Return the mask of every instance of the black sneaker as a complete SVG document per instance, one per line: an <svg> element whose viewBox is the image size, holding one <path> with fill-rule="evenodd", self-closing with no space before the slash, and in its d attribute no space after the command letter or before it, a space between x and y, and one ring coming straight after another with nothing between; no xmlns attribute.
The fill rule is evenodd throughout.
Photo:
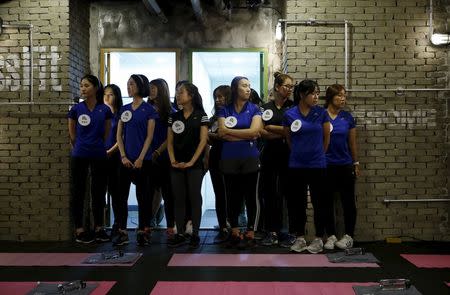
<svg viewBox="0 0 450 295"><path fill-rule="evenodd" d="M150 245L151 241L151 232L149 231L142 230L138 230L137 235L137 243L139 246L143 246Z"/></svg>
<svg viewBox="0 0 450 295"><path fill-rule="evenodd" d="M218 234L215 236L214 240L214 244L219 244L224 242L228 240L229 236L229 233L227 229L221 229Z"/></svg>
<svg viewBox="0 0 450 295"><path fill-rule="evenodd" d="M254 238L250 238L246 236L244 236L244 238L238 243L237 248L240 250L244 250L254 248L256 245L255 239Z"/></svg>
<svg viewBox="0 0 450 295"><path fill-rule="evenodd" d="M95 240L95 238L91 231L84 231L77 234L76 235L75 241L78 243L87 244L93 243Z"/></svg>
<svg viewBox="0 0 450 295"><path fill-rule="evenodd" d="M124 231L119 230L117 234L117 235L112 238L112 242L114 246L120 246L124 245L129 244L129 240L127 232L122 232Z"/></svg>
<svg viewBox="0 0 450 295"><path fill-rule="evenodd" d="M296 236L294 235L289 234L281 241L280 246L284 248L289 248L294 245L294 244L296 240Z"/></svg>
<svg viewBox="0 0 450 295"><path fill-rule="evenodd" d="M192 235L190 239L189 246L189 248L194 249L195 249L199 248L200 244L200 239L198 235Z"/></svg>
<svg viewBox="0 0 450 295"><path fill-rule="evenodd" d="M178 247L186 243L187 242L186 237L180 234L176 234L172 239L169 239L168 243L168 247L172 247L173 248Z"/></svg>
<svg viewBox="0 0 450 295"><path fill-rule="evenodd" d="M229 240L228 238L228 243L226 245L227 248L233 248L237 246L241 241L241 236L239 235L232 235L234 234L230 235Z"/></svg>
<svg viewBox="0 0 450 295"><path fill-rule="evenodd" d="M95 232L95 238L96 242L107 242L111 240L110 236L106 233L105 228L104 230L103 228Z"/></svg>
<svg viewBox="0 0 450 295"><path fill-rule="evenodd" d="M261 241L261 245L268 246L274 246L278 245L278 237L276 233L274 232L269 232L266 237Z"/></svg>

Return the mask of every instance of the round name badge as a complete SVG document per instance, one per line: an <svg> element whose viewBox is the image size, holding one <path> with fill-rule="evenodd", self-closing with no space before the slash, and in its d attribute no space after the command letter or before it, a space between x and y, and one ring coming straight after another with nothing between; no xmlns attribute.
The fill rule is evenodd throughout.
<svg viewBox="0 0 450 295"><path fill-rule="evenodd" d="M225 126L228 128L232 128L236 126L237 124L237 118L233 117L235 116L230 116L225 119Z"/></svg>
<svg viewBox="0 0 450 295"><path fill-rule="evenodd" d="M218 129L218 123L216 120L211 127L211 131L212 133L216 133Z"/></svg>
<svg viewBox="0 0 450 295"><path fill-rule="evenodd" d="M88 114L84 114L78 117L78 123L83 126L88 126L90 124L91 120L91 119Z"/></svg>
<svg viewBox="0 0 450 295"><path fill-rule="evenodd" d="M132 118L132 114L131 111L127 110L128 111L124 111L121 115L121 121L127 123L125 122L129 122Z"/></svg>
<svg viewBox="0 0 450 295"><path fill-rule="evenodd" d="M333 130L333 126L331 122L330 123L330 134Z"/></svg>
<svg viewBox="0 0 450 295"><path fill-rule="evenodd" d="M292 123L290 128L292 132L296 132L300 130L302 126L302 124L301 120L297 119L298 120L293 121L293 123Z"/></svg>
<svg viewBox="0 0 450 295"><path fill-rule="evenodd" d="M268 109L264 111L262 115L262 119L265 121L270 121L268 120L272 119L273 115L273 111L269 109Z"/></svg>
<svg viewBox="0 0 450 295"><path fill-rule="evenodd" d="M181 134L185 129L185 126L183 122L178 120L176 121L172 124L172 128L173 132L177 134Z"/></svg>

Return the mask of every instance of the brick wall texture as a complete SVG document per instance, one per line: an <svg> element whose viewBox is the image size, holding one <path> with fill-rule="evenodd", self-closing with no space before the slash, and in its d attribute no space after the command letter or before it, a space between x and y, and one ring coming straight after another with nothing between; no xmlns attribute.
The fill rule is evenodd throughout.
<svg viewBox="0 0 450 295"><path fill-rule="evenodd" d="M30 102L29 88L30 82L29 76L30 50L27 29L6 28L0 36L0 240L68 240L71 236L71 228L69 214L68 158L69 154L66 114L73 97L78 93L78 83L82 72L89 68L87 63L89 48L88 33L89 25L86 21L89 17L89 7L77 1L59 0L49 1L14 0L0 3L0 16L6 24L32 24L33 42L34 105L10 104Z"/></svg>
<svg viewBox="0 0 450 295"><path fill-rule="evenodd" d="M65 0L40 1L24 0L14 0L0 3L0 16L6 24L33 23L33 67L34 105L5 104L30 101L28 30L8 28L0 35L0 240L68 240L71 236L71 224L69 214L68 158L69 154L66 113L71 99L77 95L79 78L89 70L89 46L92 56L98 56L97 43L89 45L89 26L97 27L97 21L89 17L89 7L85 1ZM401 96L392 91L351 91L349 98L349 104L358 121L358 142L363 175L358 181L357 188L358 217L356 240L379 240L389 236L404 236L427 240L450 240L448 219L449 203L397 203L386 206L383 202L384 198L397 199L436 198L448 197L449 183L449 143L448 92L405 91ZM304 1L286 0L287 20L344 20L349 20L349 88L353 89L438 88L448 87L448 53L446 47L432 47L427 38L428 27L427 0L415 1L411 0L343 1L324 0ZM294 26L288 25L282 67L298 81L306 78L317 79L324 92L326 86L335 83L344 83L344 31L342 26ZM275 23L272 32L260 32L257 27L252 27L253 35L274 37ZM141 47L151 46L155 42L141 38L131 41ZM240 47L258 47L257 42L243 38ZM226 47L226 41L209 41L212 47ZM448 18L448 13L437 8L436 18ZM312 224L308 223L309 234L313 233ZM170 47L186 46L177 43ZM167 36L175 42L180 39ZM203 28L208 36L209 28Z"/></svg>
<svg viewBox="0 0 450 295"><path fill-rule="evenodd" d="M291 21L314 19L328 21L349 20L349 90L349 107L356 117L360 159L363 176L357 180L357 201L358 215L355 237L360 240L379 240L391 236L403 236L407 239L450 240L448 215L450 203L412 202L384 205L384 199L418 199L449 198L449 173L448 100L449 92L439 91L406 91L399 96L393 91L369 91L379 89L444 88L448 87L448 48L432 46L428 40L428 1L397 0L357 1L353 0L333 1L328 0L306 1L287 0L287 19ZM344 25L320 25L312 26L288 24L286 38L286 50L284 58L288 73L298 81L306 78L317 80L323 93L328 85L335 83L344 84ZM435 18L447 18L446 10L436 6ZM308 223L309 233L314 233L312 224Z"/></svg>

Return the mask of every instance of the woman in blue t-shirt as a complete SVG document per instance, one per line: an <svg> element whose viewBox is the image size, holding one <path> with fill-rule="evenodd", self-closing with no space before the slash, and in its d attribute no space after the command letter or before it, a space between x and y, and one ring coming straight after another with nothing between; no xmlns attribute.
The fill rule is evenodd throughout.
<svg viewBox="0 0 450 295"><path fill-rule="evenodd" d="M72 147L70 163L70 168L71 176L70 180L71 188L71 210L75 226L75 240L79 243L91 243L95 241L101 242L108 241L109 237L103 227L106 186L106 162L107 156L105 146L105 142L110 130L112 114L108 106L103 103L103 87L97 77L90 75L86 75L81 79L80 88L80 96L85 99L71 108L68 114L68 125L70 141ZM86 197L86 184L89 167L91 172L91 185L92 209L94 220L95 234L83 227L83 223L84 201Z"/></svg>
<svg viewBox="0 0 450 295"><path fill-rule="evenodd" d="M177 104L181 106L181 110L170 115L167 139L167 147L172 168L171 171L171 182L175 205L175 217L178 233L169 242L169 247L177 247L182 245L186 242L185 229L186 203L190 201L192 222L192 233L189 244L189 248L198 248L200 244L199 231L201 216L202 199L201 190L201 186L204 173L203 160L203 154L207 141L209 120L203 108L202 99L197 87L191 83L184 83L177 89L176 98Z"/></svg>
<svg viewBox="0 0 450 295"><path fill-rule="evenodd" d="M256 140L259 136L263 126L259 107L249 101L251 92L249 80L245 77L238 76L233 79L231 83L231 103L219 110L218 115L219 130L218 134L224 141L221 156L221 169L224 175L227 200L228 216L232 230L228 247L232 247L236 246L240 249L250 248L255 245L254 238L254 233L258 225L259 211L259 202L257 192L257 186L260 166L259 159L259 153ZM248 218L246 234L242 235L240 233L238 219L244 200L247 210Z"/></svg>
<svg viewBox="0 0 450 295"><path fill-rule="evenodd" d="M330 132L329 120L325 109L317 105L319 94L319 85L313 80L304 80L294 87L294 106L284 113L283 124L290 149L289 166L289 183L287 191L290 206L297 209L298 213L288 217L293 220L291 224L295 228L289 229L297 235L295 243L291 247L292 251L300 252L307 250L311 253L318 253L323 251L324 219L324 211L322 207L326 196L323 183L326 173L326 160L325 153L329 144ZM314 222L316 233L315 238L308 247L304 237L305 233L308 188L314 211Z"/></svg>
<svg viewBox="0 0 450 295"><path fill-rule="evenodd" d="M157 113L153 106L145 102L143 98L149 96L149 80L143 75L134 75L129 78L127 85L128 95L133 98L132 103L123 106L119 112L120 119L117 132L117 141L121 157L122 164L119 171L120 193L119 202L120 214L115 218L119 229L118 233L113 239L113 245L123 245L129 243L128 235L126 231L127 227L128 207L127 203L131 182L135 183L139 218L137 236L137 243L142 246L147 245L151 242L151 229L150 225L152 204L152 196L149 191L149 179L151 164L151 157L150 148L152 141Z"/></svg>
<svg viewBox="0 0 450 295"><path fill-rule="evenodd" d="M118 121L120 119L118 115L119 111L123 104L123 102L120 88L114 84L105 85L103 99L105 104L109 107L113 115L110 132L106 141L105 146L108 158L107 163L107 190L108 194L111 199L111 203L114 216L118 214L117 202L119 191L119 181L120 155L116 138ZM113 223L112 230L112 236L117 232L117 225Z"/></svg>
<svg viewBox="0 0 450 295"><path fill-rule="evenodd" d="M332 249L336 246L341 249L351 248L353 245L353 236L355 227L356 219L355 188L355 179L359 174L359 165L357 153L356 138L356 124L355 120L351 114L343 109L346 104L346 89L341 85L336 84L329 86L326 92L326 101L325 105L331 126L331 135L330 144L326 154L327 164L327 174L328 202L328 209L326 227L328 237L327 241L324 245L325 249ZM342 203L344 214L345 234L338 242L335 235L334 210L334 204L332 196L334 192L338 192Z"/></svg>
<svg viewBox="0 0 450 295"><path fill-rule="evenodd" d="M168 118L175 110L171 105L168 85L166 81L160 78L150 81L150 93L148 101L156 110L158 114L155 120L155 128L151 147L152 159L153 163L151 171L151 185L151 193L153 193L160 188L164 203L164 208L167 226L167 233L170 239L175 233L174 201L170 183L170 163L167 151L167 138Z"/></svg>

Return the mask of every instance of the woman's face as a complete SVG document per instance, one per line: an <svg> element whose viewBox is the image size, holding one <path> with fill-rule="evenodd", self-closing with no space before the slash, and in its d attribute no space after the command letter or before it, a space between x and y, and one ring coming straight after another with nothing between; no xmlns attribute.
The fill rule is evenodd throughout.
<svg viewBox="0 0 450 295"><path fill-rule="evenodd" d="M128 95L129 97L133 97L137 96L138 92L138 88L136 82L131 78L130 77L127 83L127 87Z"/></svg>
<svg viewBox="0 0 450 295"><path fill-rule="evenodd" d="M313 92L309 94L304 97L304 101L309 107L313 107L313 106L317 105L319 97L320 91L317 86Z"/></svg>
<svg viewBox="0 0 450 295"><path fill-rule="evenodd" d="M334 96L331 103L336 109L340 109L344 107L346 103L346 93L344 89L342 89L338 94Z"/></svg>
<svg viewBox="0 0 450 295"><path fill-rule="evenodd" d="M283 85L278 86L276 90L280 95L283 98L288 98L292 93L294 85L293 84L293 80L289 78L288 78L281 84Z"/></svg>
<svg viewBox="0 0 450 295"><path fill-rule="evenodd" d="M150 85L149 89L150 91L149 98L150 100L154 100L157 97L158 93L158 89L155 85L151 84Z"/></svg>
<svg viewBox="0 0 450 295"><path fill-rule="evenodd" d="M97 88L87 79L82 79L81 83L80 84L80 93L81 97L88 98L95 98L96 96Z"/></svg>
<svg viewBox="0 0 450 295"><path fill-rule="evenodd" d="M245 100L249 100L251 92L250 83L247 79L242 79L238 82L237 93L238 99Z"/></svg>
<svg viewBox="0 0 450 295"><path fill-rule="evenodd" d="M215 97L215 101L214 99L216 107L221 107L225 106L226 100L225 96L219 91L217 91Z"/></svg>
<svg viewBox="0 0 450 295"><path fill-rule="evenodd" d="M188 92L184 86L180 86L177 90L176 94L176 98L177 104L183 106L192 102L192 97Z"/></svg>
<svg viewBox="0 0 450 295"><path fill-rule="evenodd" d="M104 103L110 107L112 109L114 108L114 104L115 98L114 94L111 88L110 89L109 87L104 90L104 95L103 100L104 98Z"/></svg>

